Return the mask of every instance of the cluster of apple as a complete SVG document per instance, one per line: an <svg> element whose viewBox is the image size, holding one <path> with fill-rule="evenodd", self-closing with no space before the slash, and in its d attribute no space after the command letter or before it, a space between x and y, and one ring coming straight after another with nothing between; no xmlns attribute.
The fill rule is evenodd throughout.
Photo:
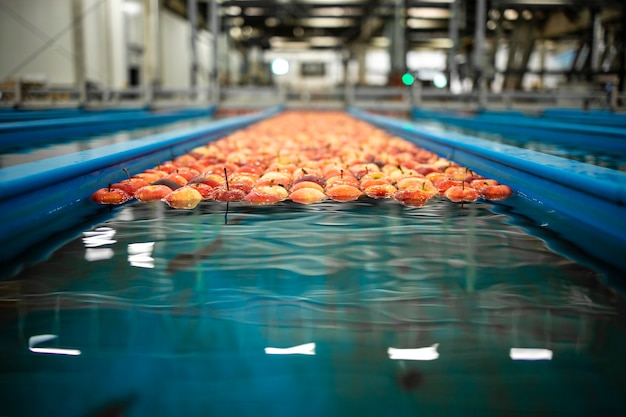
<svg viewBox="0 0 626 417"><path fill-rule="evenodd" d="M257 123L164 163L97 191L92 196L93 201L103 204L121 204L133 199L143 202L161 200L173 208L192 209L203 199L225 202L243 201L252 204L272 204L286 200L304 204L310 204L329 199L341 202L356 200L364 196L376 199L392 198L408 206L420 207L436 196L443 196L454 202L471 202L478 199L499 200L508 197L512 192L510 188L492 179L487 179L468 169L342 112L289 111Z"/></svg>

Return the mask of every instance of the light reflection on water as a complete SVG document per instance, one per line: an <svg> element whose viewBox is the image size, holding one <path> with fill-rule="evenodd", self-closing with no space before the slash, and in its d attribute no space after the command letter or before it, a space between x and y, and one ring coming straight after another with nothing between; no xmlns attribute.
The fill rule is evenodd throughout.
<svg viewBox="0 0 626 417"><path fill-rule="evenodd" d="M321 204L309 207L288 203L266 208L231 204L225 225L224 204L206 203L191 211L172 211L160 203L127 205L111 220L88 231L53 254L50 260L28 268L13 280L0 283L0 345L7 359L0 368L9 401L0 406L0 415L84 415L121 402L128 415L313 415L618 415L625 404L619 393L625 384L623 298L599 284L602 275L551 251L543 240L530 236L506 216L490 212L487 204L456 205L442 199L417 210L389 201ZM37 354L28 348L29 339L42 334L40 349L82 353L77 357ZM97 260L85 258L95 235L100 237L98 248L111 250L113 256ZM515 355L543 353L542 360L513 361ZM269 355L265 352L296 352L304 346L308 354Z"/></svg>

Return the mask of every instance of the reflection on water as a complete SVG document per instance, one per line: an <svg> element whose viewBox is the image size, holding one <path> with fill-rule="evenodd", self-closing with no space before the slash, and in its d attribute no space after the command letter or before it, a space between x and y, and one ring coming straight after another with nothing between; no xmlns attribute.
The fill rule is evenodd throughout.
<svg viewBox="0 0 626 417"><path fill-rule="evenodd" d="M171 210L159 203L127 205L111 220L89 230L54 253L48 261L29 267L14 279L0 283L0 346L5 357L0 368L6 401L0 403L0 415L89 415L121 405L127 416L164 415L380 416L429 415L526 416L549 415L620 415L625 404L621 393L626 382L624 306L622 297L600 284L602 275L551 251L543 240L530 236L506 216L489 211L489 204L456 205L442 199L417 210L388 201L366 201L303 206L287 203L265 208L231 204L228 224L224 224L225 205L206 202L193 211ZM93 250L106 251L106 256L93 256Z"/></svg>

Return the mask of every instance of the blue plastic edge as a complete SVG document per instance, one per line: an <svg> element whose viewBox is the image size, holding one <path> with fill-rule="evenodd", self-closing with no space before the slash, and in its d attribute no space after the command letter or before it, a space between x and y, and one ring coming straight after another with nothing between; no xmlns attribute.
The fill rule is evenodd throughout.
<svg viewBox="0 0 626 417"><path fill-rule="evenodd" d="M573 143L579 143L592 149L605 150L626 151L626 128L611 126L601 126L584 124L584 119L569 122L543 119L542 118L516 115L495 115L491 113L471 114L446 111L435 111L413 108L412 113L413 118L435 120L470 129L505 134L525 134L535 138L542 138L552 142Z"/></svg>
<svg viewBox="0 0 626 417"><path fill-rule="evenodd" d="M626 259L623 255L626 247L626 173L621 172L484 140L471 136L422 127L417 123L373 115L357 109L349 109L353 115L436 153L466 166L483 175L494 178L512 187L518 196L525 198L530 204L541 208L540 213L555 212L575 220L569 227L555 231L604 262L626 272ZM586 239L582 233L576 232L583 227L596 235L594 239Z"/></svg>
<svg viewBox="0 0 626 417"><path fill-rule="evenodd" d="M105 209L90 200L91 194L108 183L118 181L126 177L122 167L134 174L189 151L194 148L218 139L229 133L266 118L283 110L278 107L251 115L241 116L220 120L202 126L150 136L140 139L11 167L0 169L0 218L4 219L0 226L0 232L5 242L0 253L0 262L7 263L41 240L83 220L81 216L88 212L92 214Z"/></svg>

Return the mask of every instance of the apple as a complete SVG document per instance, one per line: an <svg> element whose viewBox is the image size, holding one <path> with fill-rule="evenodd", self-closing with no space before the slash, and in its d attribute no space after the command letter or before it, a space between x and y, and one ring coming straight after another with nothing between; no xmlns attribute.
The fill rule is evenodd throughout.
<svg viewBox="0 0 626 417"><path fill-rule="evenodd" d="M446 190L444 194L446 198L453 202L472 202L477 200L480 196L477 190L467 185L463 186L463 185L459 186L457 185L451 187Z"/></svg>
<svg viewBox="0 0 626 417"><path fill-rule="evenodd" d="M289 198L293 201L297 203L306 204L310 204L319 202L327 198L325 194L321 190L314 188L300 188L290 193Z"/></svg>
<svg viewBox="0 0 626 417"><path fill-rule="evenodd" d="M187 209L187 210L195 208L202 199L202 196L200 192L192 187L185 186L173 191L162 199L171 207L177 209Z"/></svg>
<svg viewBox="0 0 626 417"><path fill-rule="evenodd" d="M361 190L355 186L344 184L332 185L334 186L327 187L326 191L326 195L331 199L340 202L344 202L356 200L362 196L363 194Z"/></svg>
<svg viewBox="0 0 626 417"><path fill-rule="evenodd" d="M174 190L165 185L161 184L155 185L148 185L140 188L136 191L134 195L137 200L143 202L147 202L161 200L171 193Z"/></svg>
<svg viewBox="0 0 626 417"><path fill-rule="evenodd" d="M131 200L133 197L129 194L123 190L118 188L105 187L97 190L93 193L91 197L93 201L100 204L111 205L119 205Z"/></svg>

